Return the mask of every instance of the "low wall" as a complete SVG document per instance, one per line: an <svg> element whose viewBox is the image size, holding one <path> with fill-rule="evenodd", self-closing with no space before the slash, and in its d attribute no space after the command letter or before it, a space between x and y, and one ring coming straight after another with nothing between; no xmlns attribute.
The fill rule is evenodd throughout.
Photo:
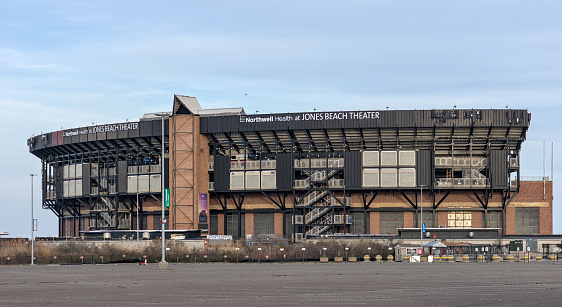
<svg viewBox="0 0 562 307"><path fill-rule="evenodd" d="M141 240L137 243L137 240L109 240L91 241L70 240L66 241L40 241L40 244L50 245L54 247L67 244L74 244L82 246L86 246L94 248L111 247L118 249L133 251L139 249L144 249L155 244L155 241ZM204 240L166 240L164 244L168 247L173 244L176 247L180 246L190 251L205 248ZM157 244L161 244L159 240Z"/></svg>

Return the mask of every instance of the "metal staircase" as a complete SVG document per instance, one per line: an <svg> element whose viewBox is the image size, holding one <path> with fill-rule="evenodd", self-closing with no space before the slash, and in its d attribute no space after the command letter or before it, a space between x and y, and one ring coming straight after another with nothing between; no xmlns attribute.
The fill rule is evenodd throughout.
<svg viewBox="0 0 562 307"><path fill-rule="evenodd" d="M95 226L92 224L90 225L99 229L107 229L116 227L116 215L115 210L117 206L115 198L113 197L102 196L92 209L92 213L97 213L96 215L97 225Z"/></svg>
<svg viewBox="0 0 562 307"><path fill-rule="evenodd" d="M313 189L299 201L299 206L306 207L302 209L307 212L304 216L304 223L308 229L305 233L308 236L316 236L325 233L334 227L334 217L335 213L334 208L339 207L343 204L347 206L351 205L351 199L337 198L330 192L330 188L343 188L343 179L335 177L342 169L344 165L344 158L317 158L309 159L295 160L295 168L300 170L301 174L306 178L295 180L294 184L295 188Z"/></svg>
<svg viewBox="0 0 562 307"><path fill-rule="evenodd" d="M453 178L452 169L447 167L446 172L446 177L437 180L437 186L442 187L484 187L487 182L487 177L481 172L487 168L487 158L474 157L470 158L466 157L458 158L452 158L436 158L436 165L451 167L451 161L453 167L462 168L462 178ZM449 164L443 164L444 159Z"/></svg>

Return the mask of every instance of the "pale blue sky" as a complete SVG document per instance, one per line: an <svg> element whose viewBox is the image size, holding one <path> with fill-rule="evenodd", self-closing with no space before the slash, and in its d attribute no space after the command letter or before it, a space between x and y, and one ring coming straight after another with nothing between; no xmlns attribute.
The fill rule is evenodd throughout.
<svg viewBox="0 0 562 307"><path fill-rule="evenodd" d="M555 142L555 153L560 151L561 132L559 122L562 92L562 4L558 1L177 1L21 1L0 2L0 105L3 111L0 133L4 148L0 152L0 190L3 196L0 205L0 232L7 231L13 236L29 237L30 233L30 173L40 173L40 161L27 152L26 139L39 133L81 126L135 120L146 112L171 110L173 94L196 96L204 108L241 106L249 113L326 110L424 109L443 108L524 108L532 112L532 122L522 153L522 176L542 176L542 141ZM40 236L57 235L57 221L50 211L40 209L39 179L35 180L35 206ZM559 185L555 180L554 233L562 233ZM559 163L555 162L555 179L561 176ZM550 173L550 152L548 148L547 177Z"/></svg>

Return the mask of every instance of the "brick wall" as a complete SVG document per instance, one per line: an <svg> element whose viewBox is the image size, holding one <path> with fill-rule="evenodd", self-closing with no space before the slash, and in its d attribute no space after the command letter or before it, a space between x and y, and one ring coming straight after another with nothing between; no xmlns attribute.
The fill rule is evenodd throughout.
<svg viewBox="0 0 562 307"><path fill-rule="evenodd" d="M505 228L505 234L516 234L515 212L515 207L509 205L506 209L505 219L506 223Z"/></svg>
<svg viewBox="0 0 562 307"><path fill-rule="evenodd" d="M444 225L447 226L448 224L448 212L444 211L438 211L437 213L436 211L438 224L437 227L439 227L440 225Z"/></svg>
<svg viewBox="0 0 562 307"><path fill-rule="evenodd" d="M169 185L171 190L170 225L170 229L198 229L198 217L199 213L198 202L198 193L208 193L208 167L209 157L208 138L199 133L200 121L199 116L181 114L171 118L169 127L170 145Z"/></svg>
<svg viewBox="0 0 562 307"><path fill-rule="evenodd" d="M254 213L246 213L245 216L245 228L246 234L254 234Z"/></svg>
<svg viewBox="0 0 562 307"><path fill-rule="evenodd" d="M546 182L546 199L542 200L543 190L542 182L522 182L520 192L507 207L506 216L506 234L515 234L515 207L540 207L540 234L552 234L552 182ZM441 203L436 212L436 222L435 227L442 225L448 226L448 213L451 211L467 209L472 213L472 228L483 228L482 220L483 211L482 205L471 191L452 191L446 199ZM251 213L253 209L268 209L279 210L277 206L263 195L255 193L248 193L244 200L243 208L250 211L246 213L246 233L253 233L253 217ZM370 208L411 208L411 206L400 193L389 191L381 191L371 204ZM377 235L380 231L380 214L376 212L370 212L370 233ZM488 208L502 208L502 194L495 192L488 202ZM415 219L417 215L411 211L404 211L404 227L416 227ZM424 212L432 212L433 196L428 193L424 193ZM276 234L282 235L282 213L275 212ZM363 199L360 193L351 194L353 207L362 207ZM211 209L222 210L214 197L210 201ZM411 191L404 194L413 202L416 203L415 193ZM445 196L445 192L438 191L435 196L436 203ZM292 205L291 197L288 197L286 204L289 209ZM480 189L477 193L482 201L485 201ZM228 209L234 209L234 204L229 200ZM370 200L372 196L369 194L366 201ZM420 202L420 195L416 201Z"/></svg>
<svg viewBox="0 0 562 307"><path fill-rule="evenodd" d="M284 234L283 233L283 217L284 213L278 212L280 213L275 212L277 213L274 213L274 231L275 235L281 236L281 238Z"/></svg>
<svg viewBox="0 0 562 307"><path fill-rule="evenodd" d="M375 234L376 234L380 233L380 212L370 212L370 233Z"/></svg>
<svg viewBox="0 0 562 307"><path fill-rule="evenodd" d="M404 228L413 228L414 226L414 212L410 211L406 211L408 212L404 212Z"/></svg>
<svg viewBox="0 0 562 307"><path fill-rule="evenodd" d="M225 214L218 214L218 219L217 217L218 222L217 233L221 235L225 235L226 234L225 223Z"/></svg>
<svg viewBox="0 0 562 307"><path fill-rule="evenodd" d="M473 211L472 214L472 228L481 228L483 227L482 222L483 212L475 211Z"/></svg>
<svg viewBox="0 0 562 307"><path fill-rule="evenodd" d="M553 219L552 212L552 206L548 207L543 207L539 208L539 232L541 235L544 234L552 234L553 232L552 217Z"/></svg>
<svg viewBox="0 0 562 307"><path fill-rule="evenodd" d="M522 207L539 207L539 234L543 235L548 234L552 234L553 230L553 190L552 181L546 181L543 187L543 181L522 181L520 185L520 192L514 197L512 201L508 206L506 212L506 234L515 234L515 208Z"/></svg>

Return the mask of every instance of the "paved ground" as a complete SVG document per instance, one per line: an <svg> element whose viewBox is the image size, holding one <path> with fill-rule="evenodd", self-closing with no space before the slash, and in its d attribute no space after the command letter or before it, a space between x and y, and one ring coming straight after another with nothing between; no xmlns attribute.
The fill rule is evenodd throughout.
<svg viewBox="0 0 562 307"><path fill-rule="evenodd" d="M170 264L169 270L159 270L157 265L142 266L133 264L83 265L0 266L0 306L67 306L148 305L217 306L224 305L251 306L273 306L282 305L327 306L358 305L381 306L562 306L562 264L542 263L525 264L521 263L361 263L336 263L230 264L218 263L196 264Z"/></svg>

